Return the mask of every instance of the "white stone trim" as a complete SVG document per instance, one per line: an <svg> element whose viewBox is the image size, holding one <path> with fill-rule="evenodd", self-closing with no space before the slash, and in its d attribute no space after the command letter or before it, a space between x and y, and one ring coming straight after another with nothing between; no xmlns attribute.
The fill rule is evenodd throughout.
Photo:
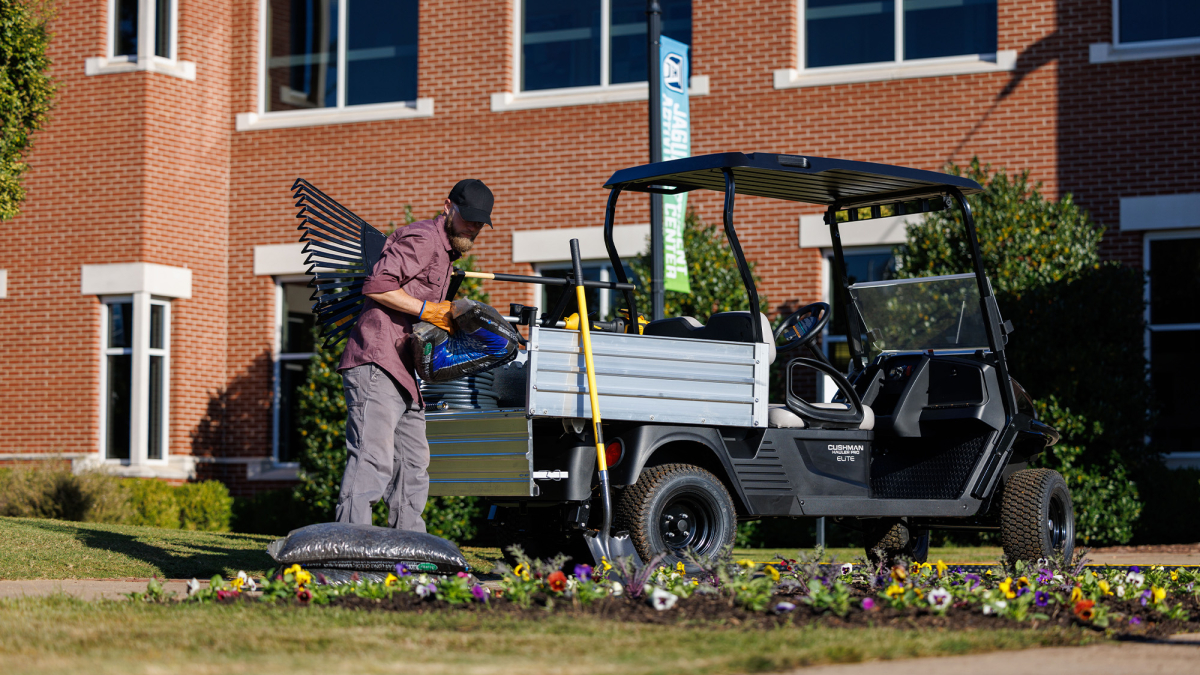
<svg viewBox="0 0 1200 675"><path fill-rule="evenodd" d="M1162 454L1163 463L1167 469L1192 468L1200 468L1200 452L1176 452Z"/></svg>
<svg viewBox="0 0 1200 675"><path fill-rule="evenodd" d="M905 243L908 224L922 223L925 217L922 213L905 216L897 216L838 224L843 247L897 245ZM802 215L799 220L799 244L801 248L830 248L832 244L829 228L825 223L823 214Z"/></svg>
<svg viewBox="0 0 1200 675"><path fill-rule="evenodd" d="M1200 40L1190 39L1116 45L1109 43L1097 43L1089 45L1089 63L1096 64L1135 61L1154 59L1183 57L1200 55Z"/></svg>
<svg viewBox="0 0 1200 675"><path fill-rule="evenodd" d="M297 275L306 274L309 266L304 263L306 256L302 251L305 243L288 243L290 244L259 245L254 247L254 276L283 275Z"/></svg>
<svg viewBox="0 0 1200 675"><path fill-rule="evenodd" d="M321 108L287 111L238 113L236 117L236 131L250 131L391 120L426 118L434 116L434 98L419 98L415 101L352 106L340 108Z"/></svg>
<svg viewBox="0 0 1200 675"><path fill-rule="evenodd" d="M916 78L952 76L984 73L1009 72L1016 69L1017 50L1001 50L994 54L984 54L900 62L891 61L871 64L804 69L789 68L774 70L773 83L775 90Z"/></svg>
<svg viewBox="0 0 1200 675"><path fill-rule="evenodd" d="M137 293L143 293L170 298L190 299L192 295L192 273L190 269L143 262L91 265L81 265L81 294L86 295L127 295Z"/></svg>
<svg viewBox="0 0 1200 675"><path fill-rule="evenodd" d="M594 227L523 230L512 232L512 262L523 263L556 262L570 259L569 243L572 238L580 241L580 254L583 259L607 259L608 255L603 238L603 226ZM647 251L650 228L648 224L615 226L613 233L614 243L621 258L637 257Z"/></svg>
<svg viewBox="0 0 1200 675"><path fill-rule="evenodd" d="M8 271L0 268L0 299L8 298Z"/></svg>
<svg viewBox="0 0 1200 675"><path fill-rule="evenodd" d="M1125 231L1181 229L1200 227L1200 193L1128 197L1120 198L1120 229Z"/></svg>
<svg viewBox="0 0 1200 675"><path fill-rule="evenodd" d="M122 56L113 58L105 57L90 57L85 60L85 75L90 76L144 71L168 75L189 81L196 81L196 63L189 61L175 61L156 56L141 61Z"/></svg>
<svg viewBox="0 0 1200 675"><path fill-rule="evenodd" d="M589 105L648 100L649 83L640 82L615 85L545 90L526 92L504 92L491 94L491 111L495 112ZM708 76L701 75L689 77L688 97L708 95L710 91L710 81Z"/></svg>

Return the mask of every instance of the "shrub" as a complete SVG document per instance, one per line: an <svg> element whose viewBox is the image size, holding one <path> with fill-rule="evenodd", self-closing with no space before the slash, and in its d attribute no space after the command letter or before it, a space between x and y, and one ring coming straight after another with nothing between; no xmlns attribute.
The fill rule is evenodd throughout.
<svg viewBox="0 0 1200 675"><path fill-rule="evenodd" d="M127 493L129 513L126 519L127 524L176 529L180 528L180 507L175 497L174 491L170 485L162 481L150 479L130 479L123 482Z"/></svg>
<svg viewBox="0 0 1200 675"><path fill-rule="evenodd" d="M249 497L233 497L231 527L234 532L273 535L282 535L312 522L305 505L297 502L294 488L264 491Z"/></svg>
<svg viewBox="0 0 1200 675"><path fill-rule="evenodd" d="M218 532L229 531L232 514L232 499L226 486L219 481L209 480L197 483L187 483L174 489L176 499L179 509L180 525L183 529Z"/></svg>
<svg viewBox="0 0 1200 675"><path fill-rule="evenodd" d="M0 470L0 516L47 518L78 521L105 522L122 522L125 515L124 505L126 497L120 479L100 472L90 472L77 475L68 469L48 466L39 466L35 468L9 469Z"/></svg>
<svg viewBox="0 0 1200 675"><path fill-rule="evenodd" d="M50 62L46 52L50 36L46 28L51 15L48 3L13 0L0 0L0 128L4 129L0 136L0 221L15 217L25 194L20 180L27 167L21 158L32 142L32 134L42 126L50 109L54 92L54 84L48 74Z"/></svg>

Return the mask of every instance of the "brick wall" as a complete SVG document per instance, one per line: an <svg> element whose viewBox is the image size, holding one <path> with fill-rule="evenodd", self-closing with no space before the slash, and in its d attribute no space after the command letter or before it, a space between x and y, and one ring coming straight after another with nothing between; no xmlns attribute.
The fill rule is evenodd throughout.
<svg viewBox="0 0 1200 675"><path fill-rule="evenodd" d="M514 88L512 3L502 0L426 0L421 7L418 96L435 100L435 116L427 118L234 133L233 114L257 109L258 0L181 0L180 58L198 62L196 83L145 73L84 78L81 59L103 52L104 3L68 0L61 7L53 49L62 92L53 122L37 139L27 210L9 229L29 236L0 241L0 265L10 270L11 299L0 301L0 373L23 386L0 388L2 450L96 448L98 315L94 299L78 295L78 264L140 260L192 267L195 298L175 303L171 451L254 458L269 455L273 280L253 275L253 246L294 242L297 236L289 186L302 175L378 227L400 221L407 202L421 218L434 213L455 180L469 176L483 179L496 192L495 230L485 230L476 249L483 270L529 274L529 265L511 263L511 233L517 229L602 225L607 193L600 187L615 170L646 161L645 102L636 102L492 113L490 95ZM1019 52L1016 71L781 90L772 88L772 71L796 65L798 14L794 0L694 2L692 74L711 77L711 94L692 98L694 154L732 150L798 153L892 163L934 170L978 156L993 165L1029 170L1051 196L1070 191L1103 225L1116 226L1119 196L1197 191L1197 58L1089 65L1088 44L1110 40L1110 0L999 0L999 48ZM737 227L747 256L757 263L771 314L821 298L819 251L798 249L797 218L813 207L739 197ZM1136 265L1140 260L1140 236L1109 231L1106 254ZM535 302L532 288L490 282L486 287L496 306ZM617 224L644 223L649 215L646 197L623 197ZM706 221L720 219L720 197L696 194L689 202ZM478 21L457 21L451 37L444 28L446 16L480 16ZM241 465L205 471L235 482Z"/></svg>

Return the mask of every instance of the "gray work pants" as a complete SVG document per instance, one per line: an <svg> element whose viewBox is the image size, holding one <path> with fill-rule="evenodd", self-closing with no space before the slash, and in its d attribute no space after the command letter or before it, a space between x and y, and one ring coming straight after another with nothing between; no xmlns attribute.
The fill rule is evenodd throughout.
<svg viewBox="0 0 1200 675"><path fill-rule="evenodd" d="M421 516L429 491L428 467L430 459L424 413L382 368L374 364L366 364L343 371L343 384L348 413L346 427L347 463L336 509L336 522L371 524L371 505L383 498L389 506L388 526L398 529L425 532L426 528Z"/></svg>

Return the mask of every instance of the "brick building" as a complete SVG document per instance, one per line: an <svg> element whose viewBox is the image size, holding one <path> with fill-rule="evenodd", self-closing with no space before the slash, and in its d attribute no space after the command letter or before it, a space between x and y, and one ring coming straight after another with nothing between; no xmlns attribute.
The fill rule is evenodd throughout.
<svg viewBox="0 0 1200 675"><path fill-rule="evenodd" d="M496 193L495 230L484 231L476 251L483 270L526 274L561 270L569 237L581 238L593 275L609 274L598 236L607 192L600 186L614 170L645 161L647 144L643 1L637 0L112 0L59 0L51 50L59 91L56 108L28 158L27 203L0 242L0 439L3 460L66 459L107 463L121 473L177 479L216 476L242 494L284 484L295 475L295 441L288 436L290 392L302 378L310 318L289 187L302 175L380 228L403 220L405 203L427 218L461 176L482 178ZM1200 288L1200 8L1169 0L733 0L714 2L667 1L665 32L691 45L692 152L769 151L883 162L934 170L978 156L987 163L1031 171L1051 196L1071 193L1107 229L1105 255L1149 270L1163 287ZM747 256L756 263L774 312L827 297L829 275L818 211L807 206L740 198L739 229ZM1185 305L1148 310L1147 344L1159 381L1179 403L1164 414L1176 465L1200 459L1189 409L1199 371L1183 355L1200 342L1200 310ZM886 273L904 224L884 221L847 232L852 272L863 279ZM617 221L624 254L641 251L647 231L645 201L627 196ZM493 304L544 304L536 288L488 285ZM720 220L718 197L699 194L690 204L706 221Z"/></svg>

